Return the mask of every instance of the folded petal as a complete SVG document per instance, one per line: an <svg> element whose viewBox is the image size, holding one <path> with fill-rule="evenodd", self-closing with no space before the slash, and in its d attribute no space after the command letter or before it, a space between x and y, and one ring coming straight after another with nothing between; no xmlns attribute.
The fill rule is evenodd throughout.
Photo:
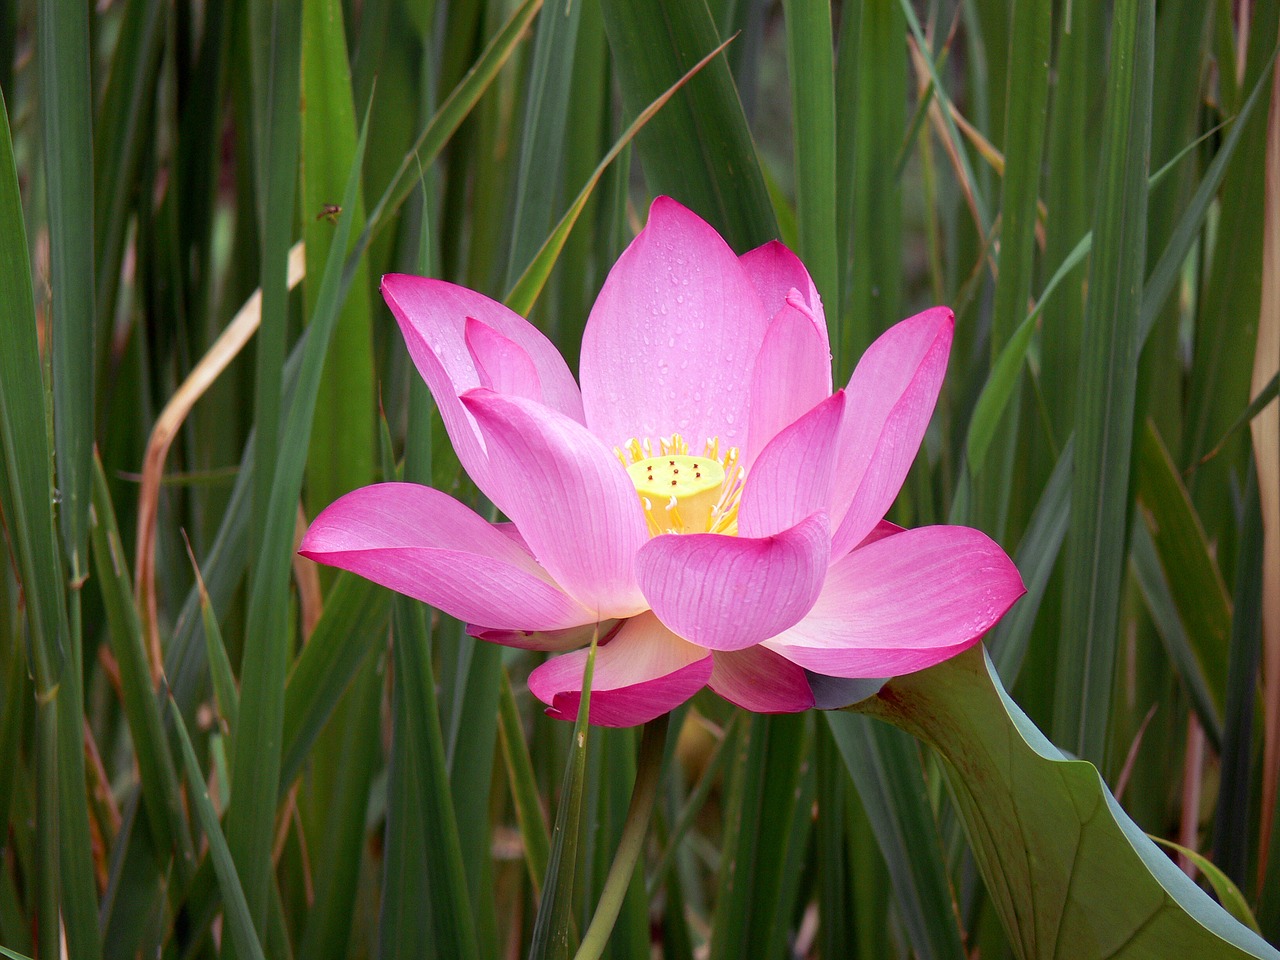
<svg viewBox="0 0 1280 960"><path fill-rule="evenodd" d="M741 256L740 262L760 297L768 316L775 317L792 291L798 292L807 311L814 319L825 350L829 353L828 333L822 303L816 288L807 270L800 259L780 241L773 240Z"/></svg>
<svg viewBox="0 0 1280 960"><path fill-rule="evenodd" d="M714 665L708 685L721 697L738 706L756 713L787 713L800 712L815 706L815 698L803 669L762 646L758 645L737 651L718 651L713 654Z"/></svg>
<svg viewBox="0 0 1280 960"><path fill-rule="evenodd" d="M836 531L831 555L838 558L862 540L884 516L896 496L917 453L934 408L945 372L954 326L954 317L950 309L939 306L900 322L875 341L860 360L848 385L848 409L839 443L832 516Z"/></svg>
<svg viewBox="0 0 1280 960"><path fill-rule="evenodd" d="M840 391L820 403L772 439L747 474L739 509L739 534L748 537L761 537L781 532L806 517L830 509L835 446L845 408L845 394Z"/></svg>
<svg viewBox="0 0 1280 960"><path fill-rule="evenodd" d="M668 197L655 199L647 224L611 270L592 309L584 333L580 368L586 423L609 447L624 446L630 438L655 440L679 432L697 448L709 437L719 437L722 449L746 444L750 370L765 333L768 316L737 258L716 231L696 215Z"/></svg>
<svg viewBox="0 0 1280 960"><path fill-rule="evenodd" d="M766 642L767 647L811 671L838 677L885 677L919 670L944 660L977 642L1025 591L1019 572L1000 547L979 531L959 526L935 526L907 530L861 547L832 564L821 595L807 616L792 628Z"/></svg>
<svg viewBox="0 0 1280 960"><path fill-rule="evenodd" d="M593 615L563 592L527 551L455 499L432 488L406 483L386 483L357 489L334 502L315 519L303 539L298 552L312 560L346 570L434 606L459 619L507 629L556 630L594 619Z"/></svg>
<svg viewBox="0 0 1280 960"><path fill-rule="evenodd" d="M751 379L749 434L743 462L749 469L765 445L785 427L831 394L831 358L825 327L820 315L816 316L800 301L798 292L793 289L772 320L754 364Z"/></svg>
<svg viewBox="0 0 1280 960"><path fill-rule="evenodd" d="M704 650L672 634L650 613L645 613L625 621L615 635L596 650L588 720L595 725L621 727L647 722L679 706L705 686L713 671L712 657ZM574 721L580 704L583 675L588 652L584 649L549 660L534 670L528 680L531 692L548 706L548 716Z"/></svg>
<svg viewBox="0 0 1280 960"><path fill-rule="evenodd" d="M701 646L716 650L741 650L782 632L809 612L821 590L829 555L829 528L825 514L816 514L773 536L757 538L705 534L663 535L651 539L637 555L637 571L641 588L658 618L677 634Z"/></svg>
<svg viewBox="0 0 1280 960"><path fill-rule="evenodd" d="M512 340L504 336L486 324L472 317L467 317L464 326L464 341L473 362L480 386L502 393L523 397L542 402L541 382L534 364L527 352Z"/></svg>
<svg viewBox="0 0 1280 960"><path fill-rule="evenodd" d="M617 620L608 620L600 623L590 622L558 630L526 630L498 629L468 624L466 633L474 638L515 648L551 652L562 652L576 649L590 643L593 632L599 630L601 636L607 635L617 624Z"/></svg>
<svg viewBox="0 0 1280 960"><path fill-rule="evenodd" d="M488 449L493 501L516 525L533 554L561 587L600 619L631 616L647 607L635 581L634 557L649 535L636 489L615 455L582 425L535 402L482 389L463 394L462 402L476 421Z"/></svg>
<svg viewBox="0 0 1280 960"><path fill-rule="evenodd" d="M507 383L510 379L528 380L527 368L533 368L543 403L580 423L583 418L580 393L570 371L555 347L535 327L504 306L474 291L442 281L408 275L390 274L383 277L382 292L399 325L411 357L432 393L451 441L464 468L484 493L489 494L488 469L483 445L472 420L457 398L471 388ZM513 360L526 370L520 374L506 374L498 369L501 363L521 354L524 358ZM466 330L468 317L480 323L496 336L474 332L469 345ZM490 380L486 383L477 367L479 356Z"/></svg>

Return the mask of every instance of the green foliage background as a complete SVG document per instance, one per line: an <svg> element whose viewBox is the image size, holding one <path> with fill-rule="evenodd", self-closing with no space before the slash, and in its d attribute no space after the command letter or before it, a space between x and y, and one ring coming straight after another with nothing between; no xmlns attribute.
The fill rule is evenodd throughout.
<svg viewBox="0 0 1280 960"><path fill-rule="evenodd" d="M1280 226L1263 174L1280 168L1267 134L1280 7L1276 0L783 0L173 0L0 1L0 440L0 521L0 945L25 956L111 957L491 958L565 951L590 919L626 816L640 743L636 731L594 730L581 750L523 689L534 656L470 641L455 622L373 586L293 559L298 525L349 488L400 475L474 499L376 289L385 271L428 272L509 301L554 338L572 364L594 293L660 192L692 206L741 251L779 235L807 262L825 303L840 382L875 335L933 302L955 307L958 331L939 411L890 519L910 526L953 521L981 527L1015 556L1030 592L987 640L994 678L973 658L863 706L935 749L860 715L745 716L706 692L673 716L653 826L606 952L611 958L1167 956L1136 933L1120 944L1093 930L1119 931L1169 865L1111 860L1132 825L1200 852L1216 897L1272 943L1280 942L1280 626L1266 544L1280 539L1276 459L1274 357L1255 365L1261 324L1280 324L1264 233ZM182 419L161 415L238 312L257 330ZM1085 865L1023 875L1001 857L1048 858L1078 817ZM540 896L567 917L563 946L534 937ZM973 826L1007 807L1033 815L1021 839ZM581 797L569 843L550 842L563 794ZM1031 723L1111 783L1126 817L1081 763L1062 764ZM167 458L144 459L156 423L176 426ZM1022 918L1064 908L1056 934ZM1186 907L1216 937L1224 913ZM1182 899L1162 907L1180 943ZM729 45L672 94L672 88L725 40ZM1115 821L1088 821L1089 802Z"/></svg>

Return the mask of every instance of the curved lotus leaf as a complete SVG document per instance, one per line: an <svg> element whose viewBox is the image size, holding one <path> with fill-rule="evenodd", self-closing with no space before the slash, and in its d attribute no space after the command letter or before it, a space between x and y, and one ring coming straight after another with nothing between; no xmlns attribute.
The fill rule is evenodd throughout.
<svg viewBox="0 0 1280 960"><path fill-rule="evenodd" d="M1280 958L1279 952L1228 914L1174 865L1122 810L1091 763L1064 757L1009 698L984 652L974 649L920 673L894 678L875 695L849 708L884 720L911 733L937 751L977 863L1015 953L1024 960L1132 960L1178 956L1202 958Z"/></svg>

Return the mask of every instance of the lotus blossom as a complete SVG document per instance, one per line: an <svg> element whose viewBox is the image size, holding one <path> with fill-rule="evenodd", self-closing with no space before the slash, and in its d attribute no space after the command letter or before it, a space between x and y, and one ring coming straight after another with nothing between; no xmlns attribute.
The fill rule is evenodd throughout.
<svg viewBox="0 0 1280 960"><path fill-rule="evenodd" d="M475 484L512 522L492 524L449 495L427 486L385 482L346 494L316 517L300 547L304 557L351 571L464 620L473 637L557 655L532 670L528 686L555 717L573 720L578 708L589 641L599 637L588 720L612 727L646 722L680 705L704 687L751 712L794 712L821 705L832 678L881 678L924 669L975 644L1025 590L1017 570L999 546L980 531L953 525L904 530L884 521L921 443L944 375L955 322L949 308L933 308L896 324L866 350L846 388L832 392L830 347L821 301L801 260L776 240L738 257L712 227L675 201L659 197L646 225L610 271L585 327L578 384L554 346L525 319L479 293L439 280L388 274L381 286L415 364L430 387L457 455Z"/></svg>

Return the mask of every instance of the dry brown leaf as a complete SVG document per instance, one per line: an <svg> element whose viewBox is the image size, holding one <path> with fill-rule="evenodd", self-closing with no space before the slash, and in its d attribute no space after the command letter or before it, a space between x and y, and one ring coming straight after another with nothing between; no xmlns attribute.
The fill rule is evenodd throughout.
<svg viewBox="0 0 1280 960"><path fill-rule="evenodd" d="M157 619L157 603L155 587L155 539L159 496L167 454L182 424L198 401L245 346L257 330L261 320L261 289L251 295L222 333L173 395L157 419L148 441L141 474L134 574L137 606L142 616L153 682L159 685L162 666ZM293 289L305 275L305 256L303 244L299 242L290 250L288 264L288 288Z"/></svg>
<svg viewBox="0 0 1280 960"><path fill-rule="evenodd" d="M1265 877L1280 768L1280 592L1274 588L1280 581L1280 401L1273 400L1250 423L1257 469L1264 536L1263 575L1263 626L1264 740L1263 787L1258 869L1259 885ZM1280 70L1273 73L1273 90L1268 124L1261 303L1256 351L1252 375L1251 396L1256 397L1280 368Z"/></svg>

